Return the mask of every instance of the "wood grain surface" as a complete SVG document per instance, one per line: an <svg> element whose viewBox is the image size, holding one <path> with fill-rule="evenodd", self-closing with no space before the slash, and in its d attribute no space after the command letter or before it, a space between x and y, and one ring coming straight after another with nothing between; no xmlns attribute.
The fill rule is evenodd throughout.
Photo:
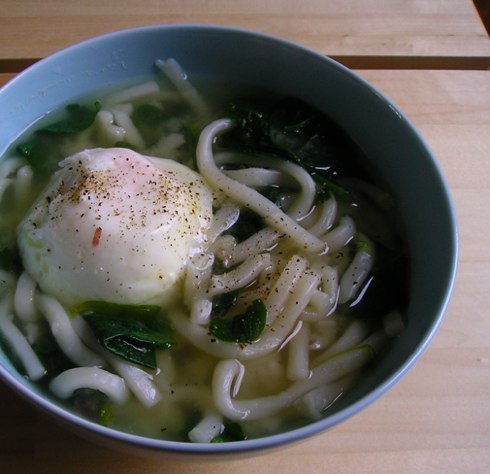
<svg viewBox="0 0 490 474"><path fill-rule="evenodd" d="M484 26L471 0L231 0L89 0L0 0L0 61L43 57L73 43L97 35L125 28L164 23L190 23L221 24L260 31L286 38L332 56L391 56L459 58L489 58L490 46Z"/></svg>
<svg viewBox="0 0 490 474"><path fill-rule="evenodd" d="M490 303L490 115L490 71L469 69L435 70L430 67L398 70L387 69L389 61L377 68L356 71L393 101L414 124L432 149L445 176L453 199L459 227L460 255L455 289L443 323L429 348L412 370L386 395L359 414L328 432L282 450L251 458L200 463L120 452L93 444L68 431L31 407L6 386L0 382L0 473L182 473L220 474L225 473L377 473L472 473L482 474L490 472ZM42 2L0 0L0 59L24 59L41 57L63 46L92 35L129 26L165 22L212 22L247 27L288 37L325 53L356 56L377 55L404 57L419 55L426 57L475 57L489 61L490 42L471 2L463 0L368 0L281 2L167 1L120 1L116 14L112 2L85 1L75 2L48 1ZM0 84L14 76L3 69Z"/></svg>

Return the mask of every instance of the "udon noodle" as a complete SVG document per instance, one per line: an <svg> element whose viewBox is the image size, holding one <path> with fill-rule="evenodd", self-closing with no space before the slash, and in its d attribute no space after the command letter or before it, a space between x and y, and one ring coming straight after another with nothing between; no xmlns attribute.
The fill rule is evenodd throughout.
<svg viewBox="0 0 490 474"><path fill-rule="evenodd" d="M339 175L337 182L350 193L347 201L333 190L319 200L317 176L299 163L279 156L274 152L255 152L226 145L237 124L218 106L210 106L208 97L197 90L175 60L156 61L157 78L100 97L92 122L82 130L71 131L50 148L51 170L32 164L29 153L21 153L17 141L0 165L1 238L0 297L0 332L3 345L20 371L78 413L110 427L153 437L196 442L231 441L279 432L324 416L358 379L361 373L402 329L402 297L368 310L363 304L375 282L390 279L380 275L389 256L404 254L403 244L397 233L395 207L389 195L362 175ZM81 301L50 290L50 284L27 264L29 244L22 241L32 207L61 160L87 150L105 149L118 154L122 148L130 148L157 162L167 157L197 172L212 197L212 216L202 220L203 238L191 237L182 272L173 283L171 295L151 318L165 321L174 338L167 346L155 348L156 366L152 368L125 358L104 346L83 309L85 301L102 299L90 293ZM134 117L142 110L170 113L154 130L146 131ZM152 305L153 301L127 301L120 299L104 303L129 306ZM92 247L97 247L107 232L99 226L92 237ZM36 123L22 138L32 136ZM242 234L235 232L239 225L246 230ZM274 199L263 190L274 190Z"/></svg>

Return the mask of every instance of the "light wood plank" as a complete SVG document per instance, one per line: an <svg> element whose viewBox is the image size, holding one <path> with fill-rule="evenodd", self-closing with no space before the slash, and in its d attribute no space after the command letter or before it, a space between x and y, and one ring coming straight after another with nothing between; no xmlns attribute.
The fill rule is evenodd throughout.
<svg viewBox="0 0 490 474"><path fill-rule="evenodd" d="M471 0L351 0L347 2L335 0L311 0L307 1L287 0L238 1L218 0L207 1L195 0L171 0L163 2L152 0L65 0L52 0L40 2L36 0L1 0L0 17L0 60L43 57L70 44L107 32L131 27L164 23L191 23L222 24L261 31L289 39L329 55L340 55L478 57L490 57L490 43L484 27Z"/></svg>

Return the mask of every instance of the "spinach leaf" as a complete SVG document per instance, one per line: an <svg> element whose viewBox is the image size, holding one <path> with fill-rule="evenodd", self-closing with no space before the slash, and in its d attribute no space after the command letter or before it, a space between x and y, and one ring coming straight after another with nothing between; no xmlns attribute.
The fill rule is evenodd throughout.
<svg viewBox="0 0 490 474"><path fill-rule="evenodd" d="M239 441L246 440L246 436L240 424L235 422L231 422L229 423L225 423L222 433L211 440L211 443L218 443Z"/></svg>
<svg viewBox="0 0 490 474"><path fill-rule="evenodd" d="M226 342L247 343L251 343L257 340L262 333L266 325L267 311L265 304L259 299L252 301L250 306L246 309L245 313L229 318L216 317L214 314L212 317L209 326L209 332L218 339Z"/></svg>
<svg viewBox="0 0 490 474"><path fill-rule="evenodd" d="M350 193L335 181L337 174L347 172L352 175L352 160L361 153L355 144L336 123L306 104L296 99L287 99L277 102L264 102L256 104L231 104L227 115L235 124L235 128L221 138L224 147L231 147L242 151L268 153L287 159L303 167L311 174L317 185L317 199L324 200L332 193L338 198L344 200L348 199Z"/></svg>
<svg viewBox="0 0 490 474"><path fill-rule="evenodd" d="M156 369L155 349L167 349L174 345L175 341L172 331L165 321L160 319L145 317L153 311L152 307L141 306L134 306L134 313L132 313L129 305L113 305L122 307L122 312L117 314L109 302L109 309L108 313L96 311L87 312L82 315L89 325L100 344L109 351L129 361L152 369ZM103 307L104 303L98 303L99 307ZM133 317L127 317L131 313ZM134 316L139 313L140 317Z"/></svg>
<svg viewBox="0 0 490 474"><path fill-rule="evenodd" d="M221 318L225 316L228 311L233 307L237 300L238 296L239 290L236 290L231 292L218 295L213 298L212 305L212 311L213 317ZM217 271L212 273L217 274Z"/></svg>
<svg viewBox="0 0 490 474"><path fill-rule="evenodd" d="M137 106L131 116L131 118L135 126L138 130L148 146L154 145L163 136L163 127L169 116L160 108L151 104L142 104Z"/></svg>
<svg viewBox="0 0 490 474"><path fill-rule="evenodd" d="M98 101L94 103L94 108L78 104L68 104L66 107L66 117L58 121L44 127L39 130L42 132L46 132L62 134L69 134L83 131L89 127L94 121L97 114L101 110L101 105Z"/></svg>
<svg viewBox="0 0 490 474"><path fill-rule="evenodd" d="M60 160L64 158L60 148L64 140L73 133L81 132L91 126L101 106L100 102L95 102L93 108L77 104L69 104L66 108L66 117L58 121L39 129L27 140L17 145L16 149L18 153L24 157L36 172L46 175L52 172Z"/></svg>
<svg viewBox="0 0 490 474"><path fill-rule="evenodd" d="M23 156L34 170L38 173L45 176L53 172L57 165L65 156L60 151L60 147L65 137L60 135L54 135L38 131L33 134L31 138L26 141L19 144L16 149L18 153Z"/></svg>

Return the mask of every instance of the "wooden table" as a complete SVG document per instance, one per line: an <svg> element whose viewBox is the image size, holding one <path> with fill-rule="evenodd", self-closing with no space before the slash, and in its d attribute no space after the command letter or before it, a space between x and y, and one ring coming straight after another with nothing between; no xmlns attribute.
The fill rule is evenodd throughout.
<svg viewBox="0 0 490 474"><path fill-rule="evenodd" d="M358 415L329 432L290 448L254 458L198 465L112 452L76 437L38 413L4 385L0 383L0 472L16 473L192 473L197 469L202 473L346 473L490 473L490 319L488 315L490 278L490 40L471 0L284 0L239 1L219 0L76 0L0 0L0 84L6 81L30 63L72 43L102 33L128 27L160 23L211 23L245 27L285 37L332 56L354 69L396 103L406 113L431 146L448 181L454 199L460 234L460 259L455 291L441 329L420 361L392 391Z"/></svg>

